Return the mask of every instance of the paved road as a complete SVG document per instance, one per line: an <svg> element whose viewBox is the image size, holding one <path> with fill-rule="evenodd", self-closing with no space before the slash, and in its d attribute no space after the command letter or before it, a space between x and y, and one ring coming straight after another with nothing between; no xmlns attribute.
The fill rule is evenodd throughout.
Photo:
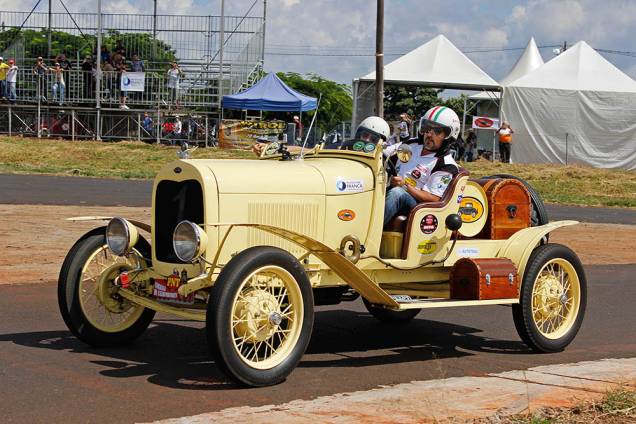
<svg viewBox="0 0 636 424"><path fill-rule="evenodd" d="M588 311L581 332L566 352L555 354L532 354L522 343L515 332L509 307L495 306L422 311L416 320L398 327L379 323L366 313L359 301L338 306L318 308L313 336L307 353L297 369L286 382L274 387L255 389L240 389L227 381L208 358L202 324L162 317L131 347L115 349L91 349L75 339L66 329L57 309L56 288L52 283L28 285L0 286L0 407L4 422L84 422L123 423L189 415L243 405L257 406L350 391L371 389L380 385L528 368L532 366L608 358L636 357L636 309L632 306L636 295L636 265L588 267L589 295Z"/></svg>
<svg viewBox="0 0 636 424"><path fill-rule="evenodd" d="M150 206L152 190L152 181L146 180L123 180L75 177L66 177L39 175L0 174L0 203L11 204L83 205L92 206ZM636 209L587 207L567 206L547 204L550 220L574 219L586 222L624 224L636 225Z"/></svg>

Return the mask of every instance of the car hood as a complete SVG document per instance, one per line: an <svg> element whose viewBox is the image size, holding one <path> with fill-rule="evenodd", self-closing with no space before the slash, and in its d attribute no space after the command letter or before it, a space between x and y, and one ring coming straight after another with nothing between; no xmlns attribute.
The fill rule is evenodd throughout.
<svg viewBox="0 0 636 424"><path fill-rule="evenodd" d="M313 159L283 161L277 160L195 160L187 161L197 167L202 174L208 172L214 176L220 194L247 194L251 193L264 194L316 194L339 195L373 190L373 177L370 167L355 161L330 158L311 158Z"/></svg>

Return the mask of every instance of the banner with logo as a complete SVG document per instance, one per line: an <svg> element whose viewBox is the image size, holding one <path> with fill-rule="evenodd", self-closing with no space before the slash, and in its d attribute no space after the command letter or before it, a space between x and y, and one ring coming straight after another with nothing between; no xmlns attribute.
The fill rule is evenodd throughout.
<svg viewBox="0 0 636 424"><path fill-rule="evenodd" d="M219 145L222 147L234 147L250 145L254 143L258 138L267 137L269 141L277 141L279 134L285 134L287 130L287 123L283 121L252 120L248 121L242 120L223 120L219 134Z"/></svg>
<svg viewBox="0 0 636 424"><path fill-rule="evenodd" d="M143 92L145 87L145 72L126 72L122 74L121 79L120 88L122 91Z"/></svg>
<svg viewBox="0 0 636 424"><path fill-rule="evenodd" d="M495 130L499 129L499 120L500 119L496 118L477 116L473 116L473 120L472 127L474 129L486 129Z"/></svg>

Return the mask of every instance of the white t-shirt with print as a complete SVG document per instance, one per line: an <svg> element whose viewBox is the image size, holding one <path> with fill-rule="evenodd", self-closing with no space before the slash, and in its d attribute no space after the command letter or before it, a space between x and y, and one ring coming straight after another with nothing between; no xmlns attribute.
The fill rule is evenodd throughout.
<svg viewBox="0 0 636 424"><path fill-rule="evenodd" d="M439 197L443 196L453 177L451 173L444 171L440 171L432 172L439 159L434 153L422 153L424 146L417 144L411 144L412 156L410 161L406 163L399 163L399 176L403 178L407 184L428 192ZM396 151L402 143L398 143L387 147L384 151L386 155L391 155Z"/></svg>

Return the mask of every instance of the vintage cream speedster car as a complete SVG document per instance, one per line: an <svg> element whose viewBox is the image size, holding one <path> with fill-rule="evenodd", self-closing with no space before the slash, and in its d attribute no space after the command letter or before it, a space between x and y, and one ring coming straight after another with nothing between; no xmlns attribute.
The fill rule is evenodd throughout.
<svg viewBox="0 0 636 424"><path fill-rule="evenodd" d="M399 323L411 319L423 308L502 304L512 305L514 323L522 340L535 351L548 352L561 351L573 340L582 322L586 303L586 281L581 263L574 252L564 246L548 243L549 231L577 222L564 221L532 226L526 225L509 236L493 238L483 232L494 206L481 185L470 179L464 170L454 179L441 202L418 205L400 226L383 231L383 215L387 174L381 146L354 145L352 150L329 150L318 147L297 158L290 158L285 149L266 149L265 160L214 160L182 159L165 165L154 179L151 224L115 217L106 225L84 235L70 250L60 271L58 296L61 313L69 329L81 340L93 346L112 346L131 342L145 331L156 311L205 322L208 344L218 366L236 381L249 386L271 385L283 381L301 361L312 332L315 305L334 304L361 296L367 308L377 319ZM459 265L468 262L479 267L474 276L459 272ZM457 215L465 200L470 199L470 215ZM506 206L510 219L515 217L517 206ZM150 234L151 243L138 234L141 230Z"/></svg>

